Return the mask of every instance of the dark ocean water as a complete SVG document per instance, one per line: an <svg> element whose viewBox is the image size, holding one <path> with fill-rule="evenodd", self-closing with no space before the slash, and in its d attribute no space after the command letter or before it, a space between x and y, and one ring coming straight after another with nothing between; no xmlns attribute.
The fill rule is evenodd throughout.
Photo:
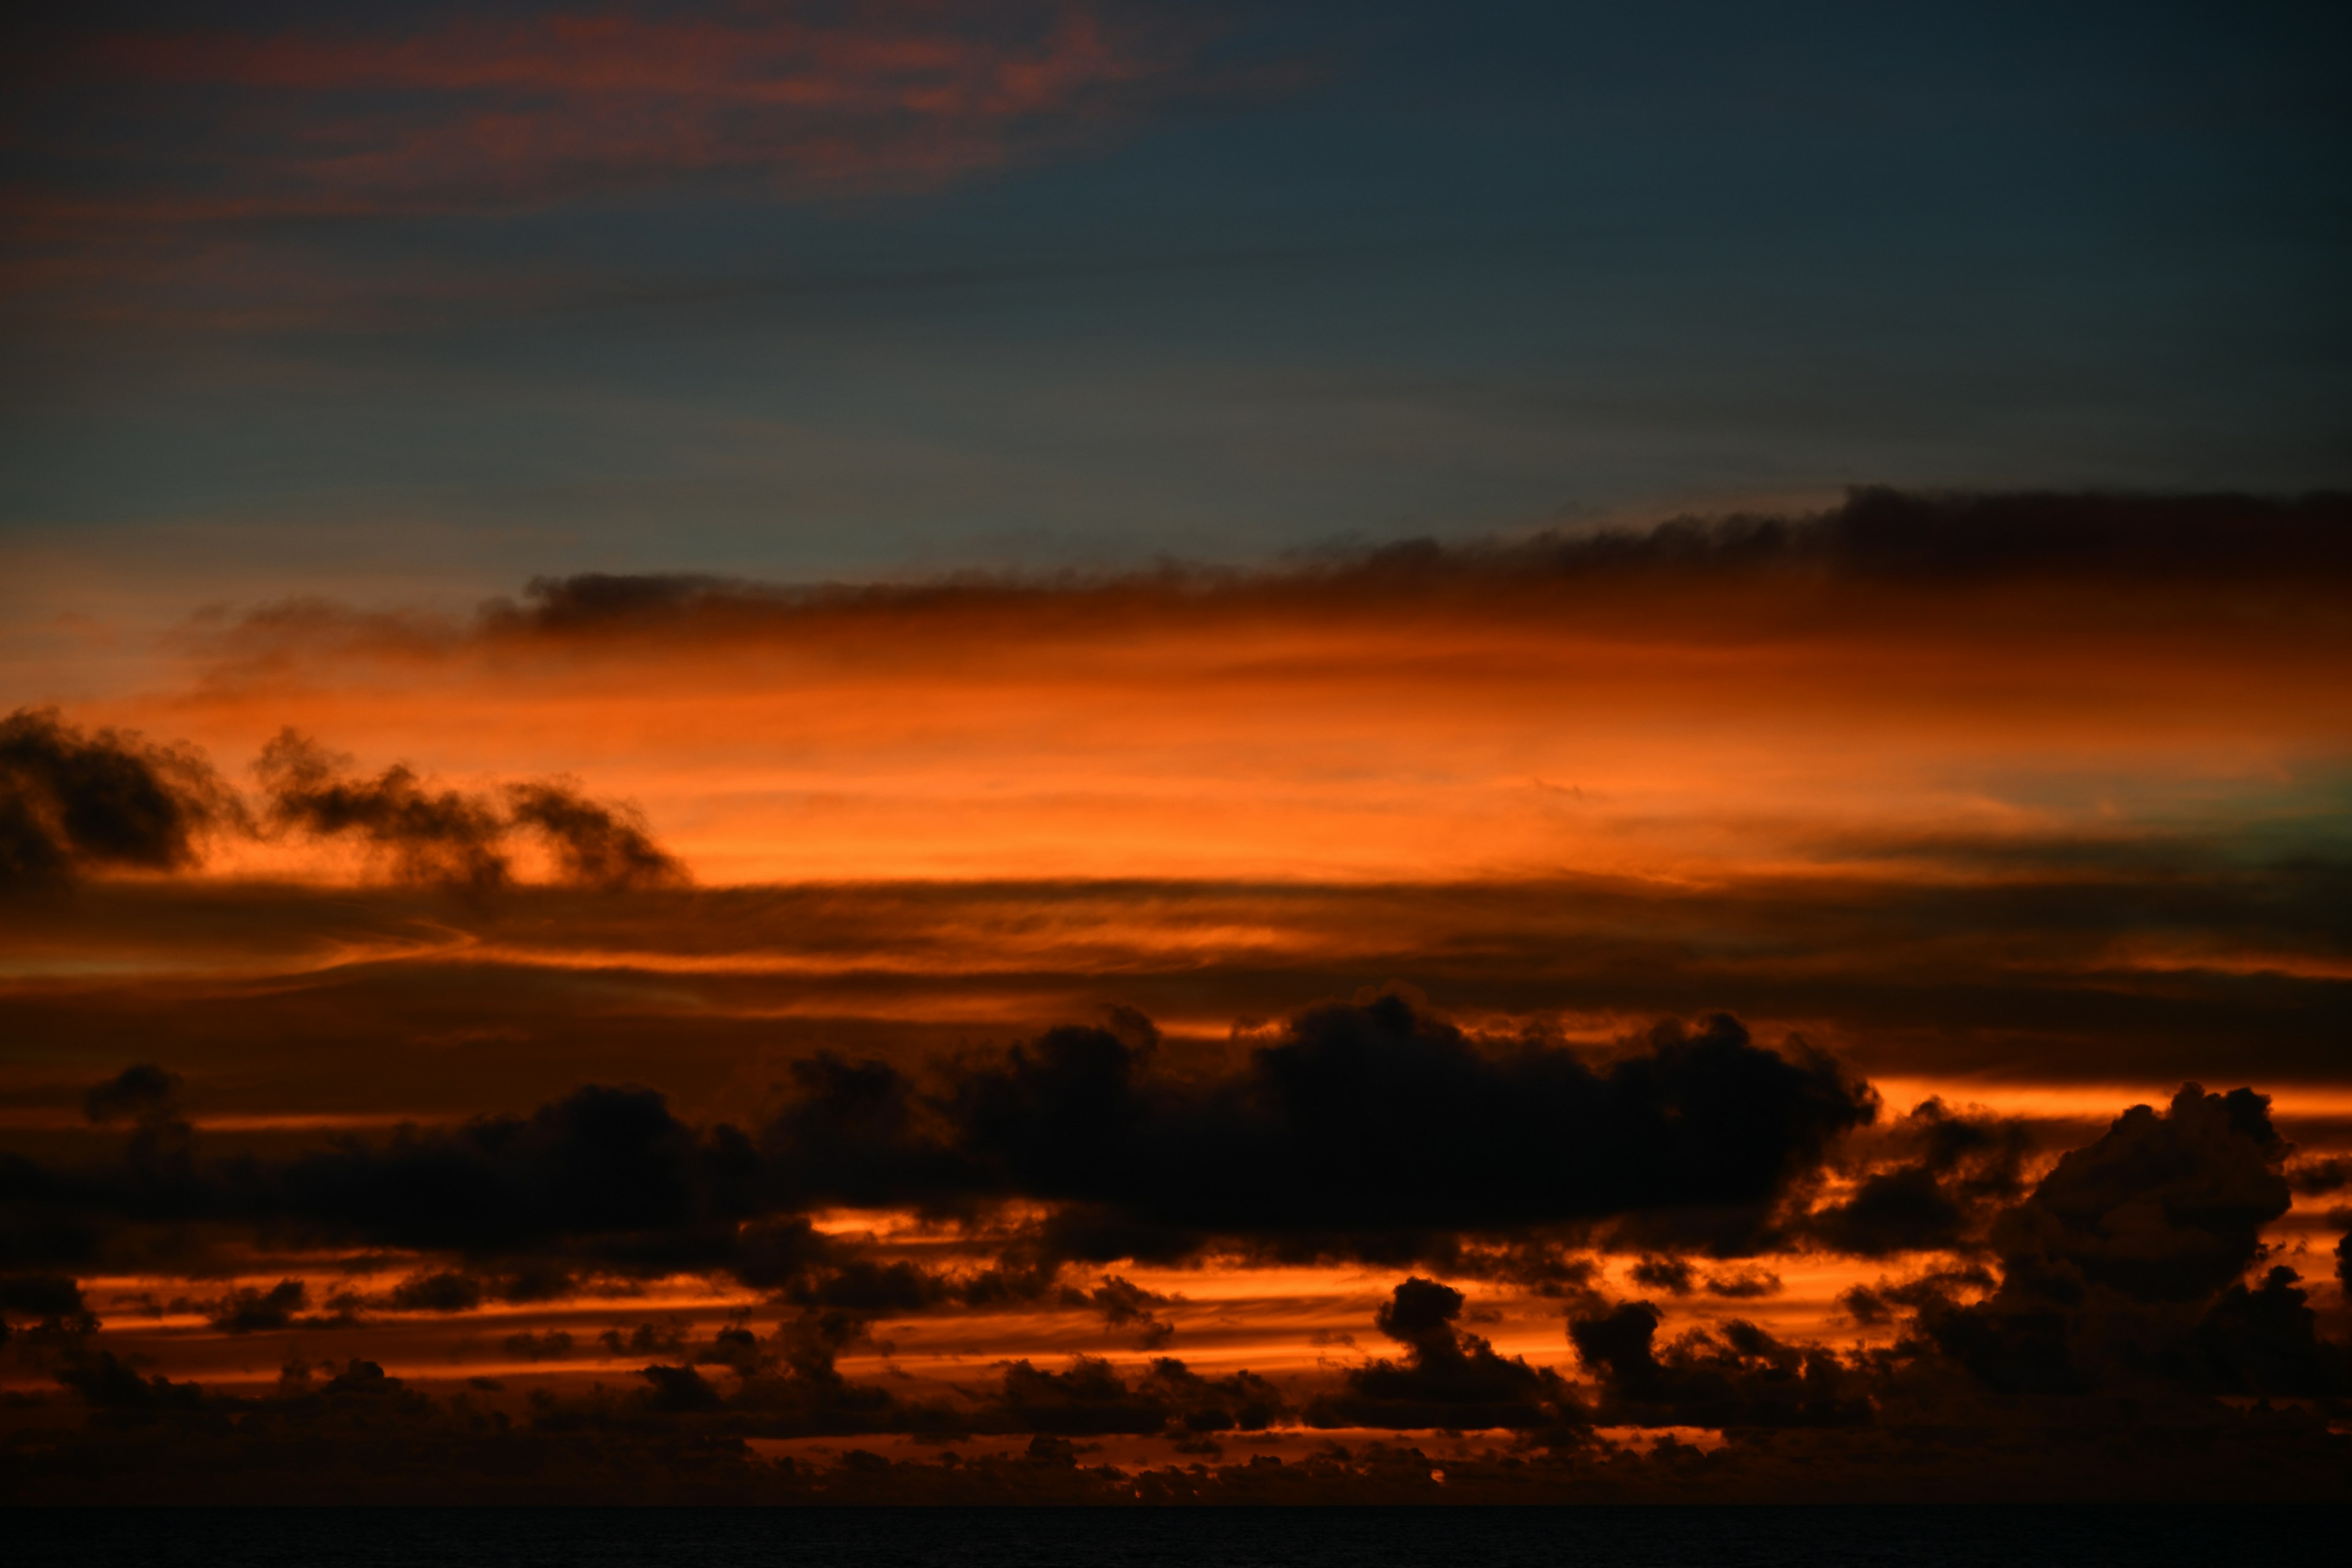
<svg viewBox="0 0 2352 1568"><path fill-rule="evenodd" d="M1 1555L15 1568L121 1564L251 1568L319 1564L479 1564L499 1568L859 1568L893 1563L968 1568L1164 1568L1203 1563L1220 1568L1590 1565L1593 1568L1833 1568L1846 1564L1917 1565L1922 1568L2200 1564L2342 1562L2352 1510L2319 1509L1892 1508L940 1510L17 1510L0 1523Z"/></svg>

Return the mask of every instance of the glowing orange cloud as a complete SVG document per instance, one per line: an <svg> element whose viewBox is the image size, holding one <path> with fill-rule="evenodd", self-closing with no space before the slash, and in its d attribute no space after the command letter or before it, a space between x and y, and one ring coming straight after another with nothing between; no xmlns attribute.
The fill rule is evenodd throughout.
<svg viewBox="0 0 2352 1568"><path fill-rule="evenodd" d="M2158 826L2231 831L2248 815L2291 815L2326 789L2352 724L2352 646L2338 611L2288 584L2192 591L2175 584L1730 583L1445 581L1419 589L1394 581L1139 582L1048 592L979 587L769 603L713 594L670 611L585 625L496 616L474 628L291 606L205 637L183 690L109 706L107 718L188 735L233 758L290 721L373 760L402 759L446 774L570 772L635 800L704 879L1154 876L1417 879L1584 873L1680 879L1952 866L1953 843L2126 837Z"/></svg>

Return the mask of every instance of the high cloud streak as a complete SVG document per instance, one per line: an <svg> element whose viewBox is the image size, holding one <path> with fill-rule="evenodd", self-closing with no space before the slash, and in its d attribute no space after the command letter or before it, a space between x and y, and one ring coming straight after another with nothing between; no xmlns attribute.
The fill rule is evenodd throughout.
<svg viewBox="0 0 2352 1568"><path fill-rule="evenodd" d="M53 94L100 92L131 106L135 116L61 151L120 158L135 177L180 174L119 216L157 219L533 206L650 186L682 175L746 174L779 184L929 181L1001 163L1025 148L1110 120L1177 63L1088 5L788 7L748 3L681 15L663 8L528 8L519 15L384 14L362 26L110 32L64 40L47 60L43 85ZM31 215L56 223L68 215L34 201Z"/></svg>

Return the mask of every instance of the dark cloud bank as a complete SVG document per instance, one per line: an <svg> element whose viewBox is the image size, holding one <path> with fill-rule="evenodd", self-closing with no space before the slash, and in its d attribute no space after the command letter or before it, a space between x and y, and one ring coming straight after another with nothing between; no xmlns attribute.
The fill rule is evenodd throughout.
<svg viewBox="0 0 2352 1568"><path fill-rule="evenodd" d="M2271 584L2305 592L2352 577L2352 496L2154 495L2049 492L1921 493L1874 487L1853 489L1842 505L1816 514L1679 518L1650 528L1549 531L1516 541L1445 543L1424 540L1295 561L1284 569L1259 573L1172 566L1143 577L964 578L904 586L780 586L705 574L589 574L533 580L521 598L487 605L475 629L484 637L580 636L630 630L752 631L784 617L843 612L1028 606L1157 594L1244 601L1307 595L1436 599L1466 585L1514 598L1591 580L1622 585L1627 578L1677 577L1699 583L1748 575L1771 582L1798 573L1861 584L1968 585L2011 582L2072 583L2085 589L2171 584Z"/></svg>
<svg viewBox="0 0 2352 1568"><path fill-rule="evenodd" d="M1540 1039L1476 1040L1395 994L1307 1010L1231 1068L1187 1078L1161 1062L1150 1026L1133 1016L907 1073L879 1062L811 1058L778 1112L754 1127L683 1123L652 1090L592 1087L525 1115L333 1143L282 1158L206 1157L179 1114L171 1075L141 1067L91 1090L86 1109L128 1133L120 1159L84 1168L0 1160L5 1314L18 1352L47 1365L79 1421L20 1432L8 1467L18 1499L111 1496L1066 1500L1729 1497L2347 1497L2352 1349L2322 1331L2301 1280L2263 1241L2289 1204L2288 1153L2257 1093L2184 1088L2166 1109L2135 1108L2027 1186L2015 1129L1931 1106L1885 1122L1868 1089L1800 1045L1768 1051L1727 1016L1660 1028L1597 1060ZM241 1398L148 1373L99 1347L76 1279L104 1267L199 1268L203 1249L238 1237L286 1247L412 1249L429 1260L383 1301L312 1301L300 1280L230 1291L207 1308L229 1333L332 1325L379 1307L448 1313L562 1294L586 1279L699 1270L754 1286L773 1305L698 1343L650 1326L605 1348L646 1358L630 1388L503 1406L484 1394L435 1399L364 1362L289 1367L274 1394ZM1372 1325L1393 1347L1307 1383L1202 1374L1166 1353L1136 1370L1082 1356L1059 1368L1012 1361L959 1398L911 1398L838 1370L877 1316L1003 1304L1082 1306L1149 1340L1161 1301L1102 1268L1112 1259L1210 1255L1391 1263L1403 1277ZM1654 1247L1637 1278L1660 1299L1703 1289L1732 1300L1773 1288L1738 1252L1799 1246L1930 1266L1848 1293L1852 1316L1896 1330L1872 1349L1786 1341L1746 1320L1670 1334L1654 1300L1605 1295L1588 1257L1593 1246ZM940 1270L815 1231L806 1215L825 1204L910 1205L961 1231L984 1261ZM1493 1350L1465 1309L1485 1282L1529 1288L1555 1301L1582 1382ZM742 1446L749 1437L915 1437L933 1458L770 1465ZM1294 1464L1192 1468L1271 1427L1330 1437ZM1641 1456L1595 1436L1618 1426L1714 1428L1729 1440L1710 1454L1665 1438ZM1164 1442L1168 1462L1139 1480L1087 1459L1108 1437ZM1485 1458L1436 1466L1402 1432L1486 1432ZM1025 1438L1022 1458L965 1459L956 1443ZM572 1348L526 1333L509 1351L525 1362Z"/></svg>

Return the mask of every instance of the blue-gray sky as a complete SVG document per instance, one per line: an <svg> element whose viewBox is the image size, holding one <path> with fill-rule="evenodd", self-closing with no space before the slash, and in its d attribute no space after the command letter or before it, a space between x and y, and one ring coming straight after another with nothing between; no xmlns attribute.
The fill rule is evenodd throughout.
<svg viewBox="0 0 2352 1568"><path fill-rule="evenodd" d="M582 568L723 569L788 577L1268 555L1329 543L1829 497L1847 485L2300 489L2352 484L2352 23L2326 5L1395 5L1162 6L103 6L22 38L6 154L11 250L0 448L0 547L25 560L278 590L374 579L470 587Z"/></svg>

